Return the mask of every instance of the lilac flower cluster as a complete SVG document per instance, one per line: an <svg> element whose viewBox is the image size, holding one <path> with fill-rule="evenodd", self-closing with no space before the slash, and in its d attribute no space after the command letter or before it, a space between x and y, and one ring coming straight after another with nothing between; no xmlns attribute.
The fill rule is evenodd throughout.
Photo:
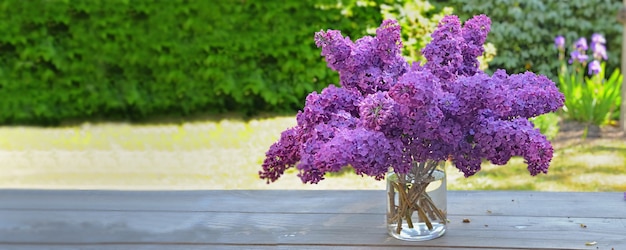
<svg viewBox="0 0 626 250"><path fill-rule="evenodd" d="M386 20L378 29L375 37L365 37L353 42L338 31L332 30L316 32L315 41L330 68L339 72L341 87L330 86L319 93L313 92L307 97L304 109L297 114L297 126L282 133L281 137L268 151L259 176L271 183L279 178L287 168L296 167L303 182L316 183L324 179L325 173L338 171L347 166L353 167L356 173L382 179L390 168L399 173L408 173L413 162L429 160L450 160L468 177L479 171L482 161L486 159L496 164L504 164L513 156L521 156L526 160L530 174L546 173L554 151L549 141L529 122L528 118L556 110L563 105L564 97L547 77L530 73L507 75L505 71L499 70L491 76L480 71L476 57L483 53L483 45L490 29L490 19L482 14L462 24L456 16L445 16L432 36L432 42L421 51L428 61L423 65L415 64L410 67L401 54L400 26L396 21Z"/></svg>
<svg viewBox="0 0 626 250"><path fill-rule="evenodd" d="M385 20L377 30L377 37L372 37L366 36L353 43L348 37L343 37L340 32L335 30L321 31L315 34L315 39L316 45L322 48L322 54L326 59L328 66L339 73L342 87L362 93L371 94L380 91L386 91L394 84L398 77L405 73L408 68L408 64L401 55L402 44L400 31L400 27L396 21L389 20Z"/></svg>

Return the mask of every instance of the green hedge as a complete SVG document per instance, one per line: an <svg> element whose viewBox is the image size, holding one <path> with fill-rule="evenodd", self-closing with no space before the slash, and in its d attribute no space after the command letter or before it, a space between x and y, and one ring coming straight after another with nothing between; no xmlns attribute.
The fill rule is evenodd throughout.
<svg viewBox="0 0 626 250"><path fill-rule="evenodd" d="M497 56L490 63L490 69L504 68L510 73L518 73L528 70L550 76L556 81L558 65L557 52L553 45L554 37L560 34L565 36L569 47L577 39L584 36L589 40L592 34L597 32L605 35L607 42L607 49L609 53L608 69L610 73L615 68L619 68L621 51L622 25L616 21L616 15L622 4L622 0L572 0L564 1L542 0L446 0L437 3L453 6L457 15L463 20L477 14L487 14L492 20L492 29L487 41L494 44L498 50Z"/></svg>
<svg viewBox="0 0 626 250"><path fill-rule="evenodd" d="M257 0L4 0L0 2L0 112L0 124L32 123L39 124L53 124L72 118L138 119L158 114L179 114L235 112L249 114L260 112L292 112L302 107L305 94L337 82L337 75L327 68L312 40L314 32L327 28L337 29L354 38L363 36L379 25L384 16L396 15L403 23L404 34L421 34L433 24L415 25L405 18L411 16L421 20L436 20L439 15L422 0L305 0L301 1ZM621 27L614 19L621 1L597 0L550 1L546 0L449 0L436 2L439 9L452 4L463 21L480 12L489 15L493 19L492 31L488 40L498 48L498 54L490 64L490 69L503 68L510 72L521 72L527 69L552 76L556 75L557 62L552 43L555 34L564 34L570 43L580 36L588 37L595 31L607 36L609 55L608 70L619 66ZM409 36L404 37L413 53L426 40ZM401 7L414 11L396 11ZM426 11L425 16L413 14Z"/></svg>
<svg viewBox="0 0 626 250"><path fill-rule="evenodd" d="M377 27L382 20L379 6L374 2L364 5L359 1L314 0L294 1L266 0L4 0L0 2L0 103L0 124L32 123L39 124L55 124L62 120L76 118L81 119L104 118L138 119L157 114L191 114L199 112L217 113L234 111L244 113L293 111L301 108L306 94L337 82L337 76L327 68L313 40L314 33L322 29L337 29L354 38L365 35L367 29Z"/></svg>

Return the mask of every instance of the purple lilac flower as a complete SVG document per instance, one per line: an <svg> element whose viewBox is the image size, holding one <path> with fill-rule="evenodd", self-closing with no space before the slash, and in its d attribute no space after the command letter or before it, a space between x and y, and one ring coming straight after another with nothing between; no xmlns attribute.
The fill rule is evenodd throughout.
<svg viewBox="0 0 626 250"><path fill-rule="evenodd" d="M483 54L482 47L487 37L490 30L491 21L486 15L482 14L473 17L465 22L462 29L462 35L467 45L470 46L476 47L475 52L473 56L477 57Z"/></svg>
<svg viewBox="0 0 626 250"><path fill-rule="evenodd" d="M298 175L304 183L317 183L324 179L325 171L315 164L315 156L321 148L335 137L343 128L334 127L330 124L322 123L316 125L308 131L308 134L302 134L300 152L301 157L299 162L296 166L299 171Z"/></svg>
<svg viewBox="0 0 626 250"><path fill-rule="evenodd" d="M443 113L437 106L434 105L419 109L412 108L405 106L399 107L401 119L399 128L405 136L410 139L417 138L423 138L436 139L438 135L438 131L440 124L444 118ZM407 145L412 142L407 141Z"/></svg>
<svg viewBox="0 0 626 250"><path fill-rule="evenodd" d="M453 151L450 152L452 161L455 165L456 168L463 172L465 177L469 177L481 170L482 159L480 152L480 147L475 144L476 143L471 143L465 140L462 140L457 143Z"/></svg>
<svg viewBox="0 0 626 250"><path fill-rule="evenodd" d="M554 41L555 47L556 48L559 50L564 50L565 48L565 40L564 36L558 35L560 36L555 37Z"/></svg>
<svg viewBox="0 0 626 250"><path fill-rule="evenodd" d="M266 179L268 183L276 181L284 172L287 169L294 166L300 159L300 152L299 148L300 144L299 135L299 127L295 127L283 131L279 140L272 145L266 154L266 157L262 165L263 170L259 172L260 179Z"/></svg>
<svg viewBox="0 0 626 250"><path fill-rule="evenodd" d="M355 92L345 88L339 88L332 85L326 88L319 94L313 92L307 96L304 109L297 115L298 126L305 127L322 122L328 122L330 115L341 110L349 113L353 115L358 115L358 104L361 100L362 96Z"/></svg>
<svg viewBox="0 0 626 250"><path fill-rule="evenodd" d="M279 140L269 148L259 176L269 182L275 181L288 168L296 166L303 183L317 183L324 179L325 173L338 171L347 166L353 167L356 173L382 179L389 168L399 173L407 173L413 161L450 160L468 177L479 171L483 160L487 159L496 164L505 164L512 156L521 156L526 160L530 174L546 173L553 151L549 141L534 128L527 118L554 111L563 105L564 97L547 77L529 73L509 75L502 69L490 76L479 70L475 57L482 53L482 46L489 31L490 20L482 15L469 19L463 27L456 16L446 16L432 35L433 40L422 51L428 61L425 65L414 64L410 67L401 54L400 26L394 21L385 21L378 29L375 37L364 37L354 42L333 30L318 32L315 37L316 44L320 47L329 67L339 72L341 87L329 86L319 94L314 92L307 96L304 108L297 115L297 126L284 132ZM586 41L580 39L573 60L585 62ZM592 40L594 46L602 40Z"/></svg>
<svg viewBox="0 0 626 250"><path fill-rule="evenodd" d="M490 98L497 98L501 96L501 93L493 93L496 86L491 85L489 81L490 77L483 73L482 73L471 76L459 77L455 83L449 87L448 91L456 97L456 101L459 109L452 115L460 119L470 119L475 116L477 111L485 108L485 102L491 102Z"/></svg>
<svg viewBox="0 0 626 250"><path fill-rule="evenodd" d="M423 56L427 59L427 61L424 68L430 71L432 74L445 81L454 81L456 78L456 74L463 61L462 49L463 39L461 33L461 25L457 16L446 16L439 22L437 29L431 34L432 40L422 51Z"/></svg>
<svg viewBox="0 0 626 250"><path fill-rule="evenodd" d="M409 168L409 163L404 159L403 144L397 139L388 139L385 135L380 132L368 130L364 128L359 128L352 130L343 130L332 140L322 146L319 151L315 154L315 161L317 168L312 169L308 169L304 172L311 172L302 175L304 182L314 183L321 179L316 177L309 178L317 173L336 172L347 166L352 166L357 174L372 176L378 180L382 179L390 167L394 167L398 172L407 173Z"/></svg>
<svg viewBox="0 0 626 250"><path fill-rule="evenodd" d="M594 60L589 64L588 73L590 75L595 75L601 72L601 66L599 61L598 60Z"/></svg>
<svg viewBox="0 0 626 250"><path fill-rule="evenodd" d="M408 64L402 56L401 51L402 45L400 37L400 27L396 20L386 20L377 30L377 37L373 37L367 36L359 39L353 44L348 37L342 37L339 31L330 30L326 32L323 31L317 32L315 38L317 47L322 47L322 55L325 57L330 68L335 70L339 73L341 86L349 89L358 91L363 94L370 94L380 91L387 91L408 68Z"/></svg>
<svg viewBox="0 0 626 250"><path fill-rule="evenodd" d="M377 53L380 57L385 63L392 63L397 60L396 55L401 55L403 46L401 38L401 28L398 22L393 20L384 20L379 29L376 30L377 49Z"/></svg>
<svg viewBox="0 0 626 250"><path fill-rule="evenodd" d="M490 30L491 20L485 15L478 15L466 21L461 32L465 43L462 47L463 63L459 70L459 74L469 76L473 75L479 71L479 61L476 59L483 54L484 50L483 45Z"/></svg>
<svg viewBox="0 0 626 250"><path fill-rule="evenodd" d="M393 48L386 48L386 46L392 46L391 42L380 43L381 41L371 37L365 37L358 40L352 53L349 60L350 67L343 71L339 71L342 86L355 89L363 94L370 94L379 91L387 91L407 69L408 65L400 53L400 52ZM396 51L396 54L390 56L391 51Z"/></svg>
<svg viewBox="0 0 626 250"><path fill-rule="evenodd" d="M399 115L397 111L396 102L387 95L387 92L377 92L369 95L364 98L359 105L360 117L362 124L365 128L376 131L393 132L393 130L397 130L400 119Z"/></svg>
<svg viewBox="0 0 626 250"><path fill-rule="evenodd" d="M328 30L327 32L321 31L316 33L315 40L317 47L322 47L322 51L321 53L326 59L328 67L334 70L338 71L348 66L346 61L349 56L354 45L348 37L344 38L339 31L333 30Z"/></svg>
<svg viewBox="0 0 626 250"><path fill-rule="evenodd" d="M409 107L419 109L432 104L438 99L440 98L442 91L439 81L434 75L427 71L410 71L403 75L399 80L396 85L393 86L389 92L389 94L396 102Z"/></svg>
<svg viewBox="0 0 626 250"><path fill-rule="evenodd" d="M506 164L511 157L517 155L522 155L528 163L528 169L532 176L541 172L546 173L552 157L552 148L549 142L527 119L519 118L510 121L494 119L493 117L484 117L481 122L474 137L475 142L479 144L482 156L495 164L501 165ZM466 174L473 172L470 169Z"/></svg>
<svg viewBox="0 0 626 250"><path fill-rule="evenodd" d="M510 75L506 80L506 85L509 93L508 96L512 102L510 105L510 112L498 114L500 118L514 117L531 118L546 113L554 111L563 106L565 99L563 94L556 90L556 84L545 76L536 74L529 72L519 74Z"/></svg>
<svg viewBox="0 0 626 250"><path fill-rule="evenodd" d="M364 174L375 177L378 180L382 179L391 166L399 173L408 173L410 166L409 162L405 158L403 151L404 144L397 138L390 139L380 132L363 129L354 129L351 136L354 141L354 162L351 164L357 174Z"/></svg>
<svg viewBox="0 0 626 250"><path fill-rule="evenodd" d="M318 166L318 173L327 172L338 172L344 167L349 166L354 160L353 150L354 144L350 136L346 135L346 130L341 130L335 137L328 142L322 145L314 157L314 166ZM310 179L306 179L302 181L308 182L313 181Z"/></svg>
<svg viewBox="0 0 626 250"><path fill-rule="evenodd" d="M493 163L500 165L506 164L513 155L521 155L524 149L520 146L526 144L528 137L526 133L528 129L533 129L532 124L528 124L520 123L520 121L528 121L525 119L516 118L513 122L506 120L502 120L491 117L484 117L480 122L475 134L474 139L477 144L481 145L481 154Z"/></svg>
<svg viewBox="0 0 626 250"><path fill-rule="evenodd" d="M553 156L553 148L549 141L537 130L531 130L536 132L529 135L529 143L527 143L528 147L522 155L528 165L528 169L531 175L535 176L540 173L547 173L549 166L549 164Z"/></svg>

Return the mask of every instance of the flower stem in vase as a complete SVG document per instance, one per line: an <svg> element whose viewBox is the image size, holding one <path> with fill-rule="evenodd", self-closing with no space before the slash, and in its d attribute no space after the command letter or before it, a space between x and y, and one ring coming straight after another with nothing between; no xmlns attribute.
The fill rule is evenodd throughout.
<svg viewBox="0 0 626 250"><path fill-rule="evenodd" d="M388 176L388 199L389 203L388 214L389 233L394 237L407 240L422 240L435 238L440 236L445 232L446 226L446 218L445 211L438 207L445 209L445 186L443 191L444 198L443 205L436 203L431 196L430 190L438 191L445 183L445 174L442 169L438 169L438 162L430 161L428 162L415 163L410 172L406 174L398 174L391 171Z"/></svg>

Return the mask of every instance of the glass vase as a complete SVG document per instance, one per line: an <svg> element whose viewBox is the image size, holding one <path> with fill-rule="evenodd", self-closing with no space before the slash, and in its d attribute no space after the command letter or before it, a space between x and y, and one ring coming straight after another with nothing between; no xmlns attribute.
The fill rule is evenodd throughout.
<svg viewBox="0 0 626 250"><path fill-rule="evenodd" d="M414 241L420 241L434 239L443 235L447 228L447 191L446 182L445 161L428 161L424 162L414 162L410 171L406 174L397 174L391 169L386 176L387 188L387 226L389 235L401 240Z"/></svg>

